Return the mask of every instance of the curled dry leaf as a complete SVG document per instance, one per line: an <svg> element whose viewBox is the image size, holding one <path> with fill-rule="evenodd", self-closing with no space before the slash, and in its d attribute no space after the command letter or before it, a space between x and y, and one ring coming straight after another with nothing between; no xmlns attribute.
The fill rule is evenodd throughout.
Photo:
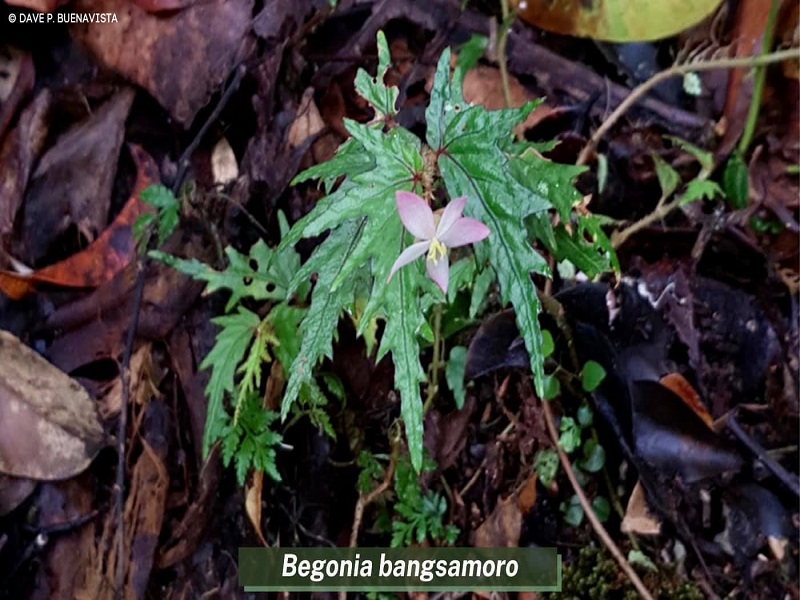
<svg viewBox="0 0 800 600"><path fill-rule="evenodd" d="M522 521L522 515L516 497L512 496L499 502L491 514L474 533L474 547L485 548L518 547Z"/></svg>
<svg viewBox="0 0 800 600"><path fill-rule="evenodd" d="M67 478L85 469L103 444L104 435L93 402L85 391L76 381L57 369L11 334L0 331L0 472L11 476L45 480L57 480Z"/></svg>
<svg viewBox="0 0 800 600"><path fill-rule="evenodd" d="M661 522L651 514L646 501L644 490L640 482L637 482L629 499L624 517L620 526L621 533L640 535L659 535L661 531Z"/></svg>
<svg viewBox="0 0 800 600"><path fill-rule="evenodd" d="M139 199L139 194L150 185L159 181L158 171L152 158L141 147L130 145L131 151L138 168L137 180L131 197L112 223L97 239L84 250L62 261L29 274L22 274L6 271L0 271L0 290L11 298L19 299L33 292L38 284L43 284L74 288L87 288L96 287L110 280L127 265L135 254L135 244L132 231L133 224L149 207Z"/></svg>

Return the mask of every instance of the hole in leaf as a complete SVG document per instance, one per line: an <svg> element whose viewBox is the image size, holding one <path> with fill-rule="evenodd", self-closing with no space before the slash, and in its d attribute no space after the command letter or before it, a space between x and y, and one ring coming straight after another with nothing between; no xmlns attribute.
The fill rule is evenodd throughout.
<svg viewBox="0 0 800 600"><path fill-rule="evenodd" d="M258 263L254 258L250 258L248 263L250 268L254 271L258 270Z"/></svg>
<svg viewBox="0 0 800 600"><path fill-rule="evenodd" d="M243 280L244 285L248 286L253 283L253 278L251 277L244 277Z"/></svg>
<svg viewBox="0 0 800 600"><path fill-rule="evenodd" d="M267 293L271 293L275 291L276 287L276 286L273 282L269 282L266 286L266 289Z"/></svg>

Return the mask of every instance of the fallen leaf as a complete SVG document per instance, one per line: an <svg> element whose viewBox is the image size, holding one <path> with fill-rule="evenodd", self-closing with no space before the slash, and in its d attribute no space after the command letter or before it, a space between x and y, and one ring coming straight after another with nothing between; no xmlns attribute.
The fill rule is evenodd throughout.
<svg viewBox="0 0 800 600"><path fill-rule="evenodd" d="M125 0L77 0L73 5L74 12L109 12L117 15L118 23L106 23L101 27L91 24L75 24L70 27L73 38L86 49L100 65L116 72L147 91L183 126L189 126L197 113L208 101L243 56L252 23L253 0L210 0L198 3L168 17L151 14Z"/></svg>
<svg viewBox="0 0 800 600"><path fill-rule="evenodd" d="M19 506L33 491L37 485L36 481L26 478L21 478L3 475L0 474L0 517L4 516Z"/></svg>
<svg viewBox="0 0 800 600"><path fill-rule="evenodd" d="M528 514L532 510L536 503L537 497L537 476L536 472L532 472L523 486L518 495L518 507L523 516Z"/></svg>
<svg viewBox="0 0 800 600"><path fill-rule="evenodd" d="M20 105L33 89L35 78L34 62L29 54L13 48L5 47L0 47L0 71L3 75L0 79L0 140L2 140L5 132Z"/></svg>
<svg viewBox="0 0 800 600"><path fill-rule="evenodd" d="M473 546L480 548L518 547L522 521L522 515L516 498L512 496L500 501L493 511L474 533Z"/></svg>
<svg viewBox="0 0 800 600"><path fill-rule="evenodd" d="M255 471L251 480L246 486L245 495L245 507L247 515L260 541L264 547L270 547L263 535L261 527L262 502L263 472L259 471Z"/></svg>
<svg viewBox="0 0 800 600"><path fill-rule="evenodd" d="M139 199L139 194L147 187L159 181L158 171L152 158L140 147L131 144L130 148L138 169L137 180L131 197L112 223L98 238L84 250L60 262L28 274L22 274L6 271L0 271L0 290L11 298L19 299L33 292L39 284L55 285L60 287L81 288L95 287L109 281L131 261L136 251L132 231L132 227L139 216L150 208Z"/></svg>
<svg viewBox="0 0 800 600"><path fill-rule="evenodd" d="M29 263L37 263L51 253L55 242L74 224L89 242L94 240L107 225L109 208L118 159L125 131L124 127L134 96L133 89L124 89L103 104L86 120L72 127L59 137L51 148L45 152L39 160L29 182L24 201L21 238Z"/></svg>
<svg viewBox="0 0 800 600"><path fill-rule="evenodd" d="M33 10L44 13L48 13L52 12L57 8L67 3L70 0L7 0L6 3L12 6L16 6Z"/></svg>
<svg viewBox="0 0 800 600"><path fill-rule="evenodd" d="M653 40L668 37L689 28L707 17L717 8L721 0L662 0L655 2L648 0L561 0L557 2L550 0L513 0L513 5L521 19L537 27L557 33L615 42L627 42Z"/></svg>
<svg viewBox="0 0 800 600"><path fill-rule="evenodd" d="M223 137L218 142L213 149L211 157L211 167L213 180L216 185L225 185L235 180L238 176L239 172L236 157L227 139Z"/></svg>
<svg viewBox="0 0 800 600"><path fill-rule="evenodd" d="M661 378L660 383L676 395L681 398L688 407L712 430L713 420L699 395L693 387L683 376L678 373L670 373Z"/></svg>
<svg viewBox="0 0 800 600"><path fill-rule="evenodd" d="M300 102L295 120L290 127L287 138L289 145L293 148L297 148L303 145L307 139L315 136L325 129L325 124L314 100L314 87L309 87L305 91Z"/></svg>
<svg viewBox="0 0 800 600"><path fill-rule="evenodd" d="M22 203L30 174L44 147L48 132L52 96L49 90L44 89L36 97L20 114L17 125L5 138L0 149L0 163L3 167L0 177L0 241L4 241L11 236L16 218Z"/></svg>
<svg viewBox="0 0 800 600"><path fill-rule="evenodd" d="M150 13L154 13L174 11L183 9L194 4L196 0L133 0L133 3L137 6Z"/></svg>
<svg viewBox="0 0 800 600"><path fill-rule="evenodd" d="M58 480L66 478L85 469L104 443L103 430L98 420L94 404L86 392L78 383L56 368L10 333L0 331L0 473L42 480Z"/></svg>
<svg viewBox="0 0 800 600"><path fill-rule="evenodd" d="M647 504L644 490L640 482L637 481L629 499L624 517L620 526L621 532L626 534L643 535L659 535L661 531L661 521L652 515Z"/></svg>

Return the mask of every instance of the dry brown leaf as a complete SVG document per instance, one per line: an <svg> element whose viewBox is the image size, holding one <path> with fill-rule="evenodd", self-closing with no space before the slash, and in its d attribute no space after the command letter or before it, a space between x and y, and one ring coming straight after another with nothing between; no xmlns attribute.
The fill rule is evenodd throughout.
<svg viewBox="0 0 800 600"><path fill-rule="evenodd" d="M661 522L650 513L646 500L644 491L640 482L637 482L629 499L625 514L620 528L622 533L641 535L659 535L661 530Z"/></svg>
<svg viewBox="0 0 800 600"><path fill-rule="evenodd" d="M59 7L67 3L70 0L6 0L6 3L10 5L33 10L44 13L48 13L52 12Z"/></svg>
<svg viewBox="0 0 800 600"><path fill-rule="evenodd" d="M67 478L85 469L104 443L104 436L93 401L78 383L56 368L10 333L0 331L0 472L8 475L44 480L58 480Z"/></svg>
<svg viewBox="0 0 800 600"><path fill-rule="evenodd" d="M527 515L532 510L536 503L537 497L537 476L536 472L532 472L523 486L519 493L518 500L518 505L522 515Z"/></svg>
<svg viewBox="0 0 800 600"><path fill-rule="evenodd" d="M31 493L35 488L37 482L30 479L13 477L4 475L0 475L0 516L4 516L13 510L23 502Z"/></svg>
<svg viewBox="0 0 800 600"><path fill-rule="evenodd" d="M263 535L261 527L262 502L263 472L255 471L251 480L247 485L245 492L245 507L247 515L260 541L264 547L268 547L269 545Z"/></svg>
<svg viewBox="0 0 800 600"><path fill-rule="evenodd" d="M124 89L96 109L90 117L69 129L40 157L25 194L21 237L28 263L38 263L50 252L60 236L73 224L91 242L107 227L112 189L125 130L124 126L135 94L132 89Z"/></svg>
<svg viewBox="0 0 800 600"><path fill-rule="evenodd" d="M73 38L87 49L97 62L145 89L183 126L189 126L197 113L221 85L243 56L252 23L253 0L211 0L200 2L169 16L151 14L126 0L76 0L73 7L75 12L111 12L117 15L119 21L98 27L92 24L76 24L70 27Z"/></svg>
<svg viewBox="0 0 800 600"><path fill-rule="evenodd" d="M679 373L670 373L661 378L660 383L682 399L685 404L707 425L709 429L713 429L713 420L699 395L691 384Z"/></svg>
<svg viewBox="0 0 800 600"><path fill-rule="evenodd" d="M148 186L159 181L158 171L152 158L140 147L131 144L131 152L138 167L137 181L131 197L112 223L97 239L84 250L62 261L28 274L0 271L0 290L11 298L19 299L33 292L38 284L45 284L63 287L82 288L95 287L111 280L128 265L135 253L135 245L132 232L133 224L149 207L139 199L139 194Z"/></svg>
<svg viewBox="0 0 800 600"><path fill-rule="evenodd" d="M0 47L0 73L4 73L0 80L0 141L18 108L22 102L33 89L35 78L34 64L30 54L9 47Z"/></svg>
<svg viewBox="0 0 800 600"><path fill-rule="evenodd" d="M219 185L225 185L235 180L238 176L238 166L235 154L227 139L223 137L218 142L213 149L211 157L211 167L214 184Z"/></svg>
<svg viewBox="0 0 800 600"><path fill-rule="evenodd" d="M522 514L519 508L517 499L513 495L499 502L492 513L479 527L474 533L473 546L481 548L518 547L522 521Z"/></svg>
<svg viewBox="0 0 800 600"><path fill-rule="evenodd" d="M288 132L288 143L293 148L298 148L311 137L315 136L325 129L325 124L314 100L314 87L309 87L304 92L297 111L297 115Z"/></svg>

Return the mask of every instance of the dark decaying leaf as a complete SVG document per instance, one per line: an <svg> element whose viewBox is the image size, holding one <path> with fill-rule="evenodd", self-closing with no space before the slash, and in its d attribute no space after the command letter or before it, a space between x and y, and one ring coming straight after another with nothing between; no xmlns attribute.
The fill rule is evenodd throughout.
<svg viewBox="0 0 800 600"><path fill-rule="evenodd" d="M63 479L83 470L102 446L104 436L92 401L84 389L75 381L57 369L11 334L0 331L0 472L8 475L45 480Z"/></svg>
<svg viewBox="0 0 800 600"><path fill-rule="evenodd" d="M6 271L0 271L0 290L11 298L18 299L33 292L41 284L73 288L89 288L98 286L110 280L126 267L135 253L135 244L132 232L132 228L139 216L150 208L139 199L139 194L147 187L159 181L158 171L151 157L140 147L131 144L130 148L138 169L136 184L129 200L108 228L84 250L64 260L29 274L22 274Z"/></svg>
<svg viewBox="0 0 800 600"><path fill-rule="evenodd" d="M21 237L27 262L35 264L51 252L54 243L72 225L90 241L94 240L107 225L112 188L125 128L125 122L134 97L133 89L124 89L102 105L86 120L70 129L58 138L53 146L43 154L31 176L25 196Z"/></svg>
<svg viewBox="0 0 800 600"><path fill-rule="evenodd" d="M724 497L726 509L726 526L720 537L723 548L735 556L738 562L755 557L763 548L770 537L779 540L786 540L796 536L796 528L792 526L789 512L772 492L755 483L746 483L729 488Z"/></svg>
<svg viewBox="0 0 800 600"><path fill-rule="evenodd" d="M744 463L740 455L711 431L699 416L671 391L658 382L638 381L632 384L633 400L633 426L634 448L637 456L662 473L669 476L679 475L684 482L691 483L740 469Z"/></svg>
<svg viewBox="0 0 800 600"><path fill-rule="evenodd" d="M471 341L468 351L464 376L464 380L471 380L504 368L524 368L529 367L530 363L525 346L519 335L519 331L513 311L505 310L492 316L484 321Z"/></svg>
<svg viewBox="0 0 800 600"><path fill-rule="evenodd" d="M34 489L36 485L36 481L26 478L21 478L4 475L0 475L0 516L4 516L13 510L27 498Z"/></svg>
<svg viewBox="0 0 800 600"><path fill-rule="evenodd" d="M149 13L125 0L77 0L73 5L74 12L106 12L116 14L118 21L98 27L93 24L76 24L71 27L72 37L86 48L98 63L118 73L146 90L182 125L188 126L246 52L246 43L252 20L253 0L213 0L197 3L168 17Z"/></svg>
<svg viewBox="0 0 800 600"><path fill-rule="evenodd" d="M35 77L34 64L30 54L8 47L0 47L0 71L4 75L0 80L0 140L2 140L5 132L20 105L33 88Z"/></svg>

